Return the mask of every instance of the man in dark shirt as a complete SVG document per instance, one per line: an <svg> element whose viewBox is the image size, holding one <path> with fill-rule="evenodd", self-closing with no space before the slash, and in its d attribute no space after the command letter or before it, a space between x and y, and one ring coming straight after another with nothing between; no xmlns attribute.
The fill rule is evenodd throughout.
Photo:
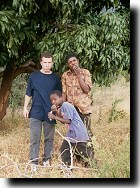
<svg viewBox="0 0 140 188"><path fill-rule="evenodd" d="M52 54L46 52L41 54L40 63L42 67L41 70L31 73L29 78L26 92L25 97L24 107L24 111L23 113L25 118L30 118L30 159L32 163L38 165L39 151L40 142L41 138L42 126L43 124L44 132L44 152L43 165L46 166L50 165L49 163L51 158L51 154L53 149L54 134L55 130L55 125L56 121L48 119L48 113L51 109L50 94L52 91L57 90L62 91L61 86L61 82L59 78L56 74L52 73L51 69L53 65L53 59ZM28 106L31 99L32 99L32 102L30 110L28 110Z"/></svg>

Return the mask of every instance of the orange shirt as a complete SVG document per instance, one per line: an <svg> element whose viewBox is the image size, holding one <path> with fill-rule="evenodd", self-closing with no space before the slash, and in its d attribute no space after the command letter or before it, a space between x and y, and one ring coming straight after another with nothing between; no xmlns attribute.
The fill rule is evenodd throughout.
<svg viewBox="0 0 140 188"><path fill-rule="evenodd" d="M90 92L87 94L83 92L80 86L79 81L77 76L69 70L64 73L63 74L61 79L62 81L62 90L64 95L66 95L66 100L76 106L82 114L85 114L92 113L92 109L91 102L92 104L91 94ZM92 82L90 72L86 69L81 69L81 73L82 77L85 82L89 87L91 89L92 86Z"/></svg>

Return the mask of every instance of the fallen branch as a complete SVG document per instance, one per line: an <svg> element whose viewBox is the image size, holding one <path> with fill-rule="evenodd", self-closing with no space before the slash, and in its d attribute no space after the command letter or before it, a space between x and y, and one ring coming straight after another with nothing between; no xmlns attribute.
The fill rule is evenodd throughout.
<svg viewBox="0 0 140 188"><path fill-rule="evenodd" d="M71 163L70 168L73 168L73 158L72 147L69 139L65 137L56 129L56 131L63 139L67 141L70 147L70 151L71 159Z"/></svg>
<svg viewBox="0 0 140 188"><path fill-rule="evenodd" d="M28 177L28 178L30 177L26 175L21 173L21 171L20 171L18 166L17 163L16 163L10 158L6 155L2 155L0 156L1 158L4 157L11 161L13 164L2 166L4 167L0 167L0 171L1 170L9 166L13 166L16 167L18 173L18 177L24 176L22 177Z"/></svg>

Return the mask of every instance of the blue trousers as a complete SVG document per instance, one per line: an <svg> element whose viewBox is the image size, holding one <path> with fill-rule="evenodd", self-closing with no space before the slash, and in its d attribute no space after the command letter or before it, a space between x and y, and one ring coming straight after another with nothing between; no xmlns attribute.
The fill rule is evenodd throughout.
<svg viewBox="0 0 140 188"><path fill-rule="evenodd" d="M55 125L49 124L49 123L45 121L43 122L37 119L31 118L30 119L30 160L34 160L32 162L36 164L38 164L39 152L40 142L41 138L42 128L43 126L44 140L44 153L43 162L44 162L49 159L51 159L51 156L53 148L54 137L55 129Z"/></svg>

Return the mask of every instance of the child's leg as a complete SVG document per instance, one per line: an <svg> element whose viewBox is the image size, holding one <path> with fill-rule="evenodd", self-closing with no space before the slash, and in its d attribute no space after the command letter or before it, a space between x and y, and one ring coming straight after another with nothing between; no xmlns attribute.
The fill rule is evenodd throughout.
<svg viewBox="0 0 140 188"><path fill-rule="evenodd" d="M93 148L91 148L87 146L87 142L81 142L77 143L76 149L76 153L80 155L81 157L82 159L83 157L83 162L85 158L88 159L86 158L90 158L91 161L94 157L94 152Z"/></svg>
<svg viewBox="0 0 140 188"><path fill-rule="evenodd" d="M81 155L77 148L77 143L73 144L71 145L73 145L73 149L74 155L77 161L80 162L81 160Z"/></svg>
<svg viewBox="0 0 140 188"><path fill-rule="evenodd" d="M65 139L62 144L60 149L62 161L64 164L70 166L71 164L71 159L70 148L69 144Z"/></svg>

